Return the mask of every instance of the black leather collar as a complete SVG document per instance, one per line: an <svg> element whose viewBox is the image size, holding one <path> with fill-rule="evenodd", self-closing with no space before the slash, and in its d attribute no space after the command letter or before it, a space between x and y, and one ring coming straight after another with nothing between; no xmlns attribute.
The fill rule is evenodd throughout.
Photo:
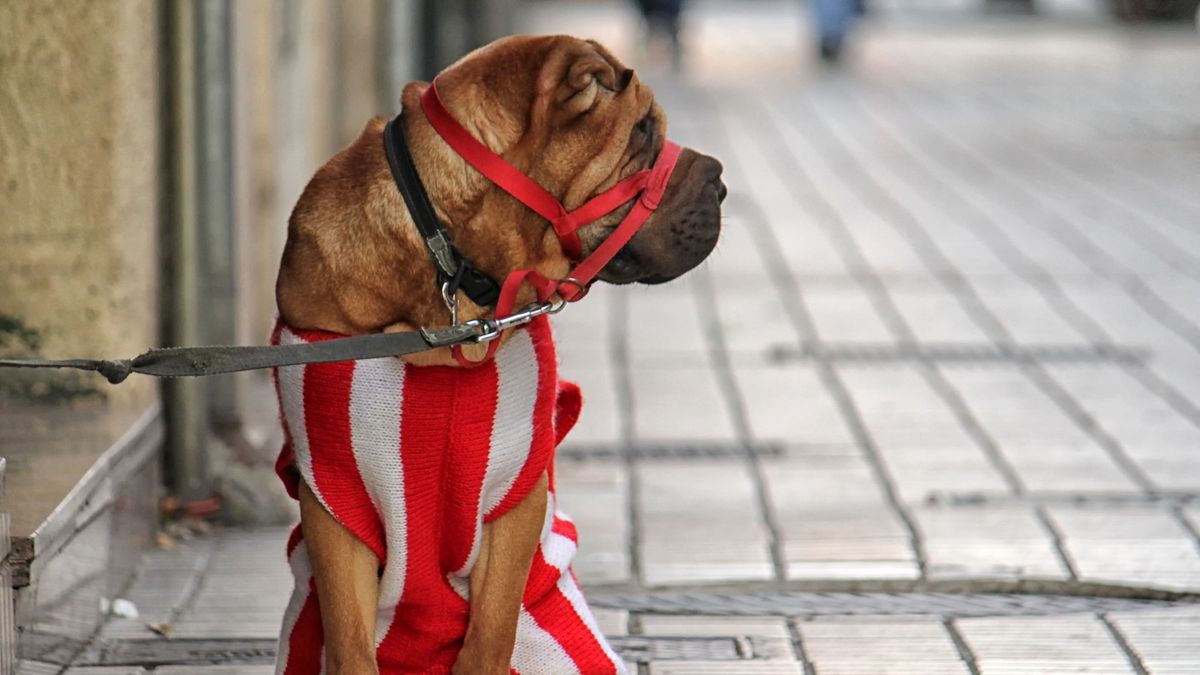
<svg viewBox="0 0 1200 675"><path fill-rule="evenodd" d="M404 134L401 113L387 123L383 135L385 152L395 182L438 270L437 282L439 289L448 284L445 290L451 298L460 288L477 306L486 307L494 305L499 297L500 287L493 279L479 269L454 246L449 233L443 223L438 219L416 168Z"/></svg>

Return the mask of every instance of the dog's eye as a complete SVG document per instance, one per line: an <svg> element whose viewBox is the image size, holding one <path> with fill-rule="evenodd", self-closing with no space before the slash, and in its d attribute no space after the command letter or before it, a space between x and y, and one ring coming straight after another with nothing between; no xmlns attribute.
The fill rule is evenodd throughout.
<svg viewBox="0 0 1200 675"><path fill-rule="evenodd" d="M636 123L632 131L634 135L640 135L644 137L649 136L652 132L652 122L651 118L648 114Z"/></svg>

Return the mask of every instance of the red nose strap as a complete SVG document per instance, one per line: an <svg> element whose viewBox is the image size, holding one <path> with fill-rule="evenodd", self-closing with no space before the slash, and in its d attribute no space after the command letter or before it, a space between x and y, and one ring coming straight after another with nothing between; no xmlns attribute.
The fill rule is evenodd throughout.
<svg viewBox="0 0 1200 675"><path fill-rule="evenodd" d="M540 302L545 302L556 293L566 301L573 302L583 297L599 272L637 232L661 201L682 149L670 140L665 142L653 167L636 172L572 211L567 211L561 202L540 185L490 149L468 132L446 109L439 96L435 80L422 95L421 104L425 115L439 135L464 159L492 182L550 222L560 241L565 255L578 263L568 278L558 282L547 279L535 270L518 270L510 273L504 282L495 312L497 318L507 316L512 312L518 288L526 282L533 287ZM583 262L578 262L582 252L577 230L635 199L632 208L615 230ZM461 365L474 365L454 347L454 356ZM493 341L484 360L492 357L499 341Z"/></svg>

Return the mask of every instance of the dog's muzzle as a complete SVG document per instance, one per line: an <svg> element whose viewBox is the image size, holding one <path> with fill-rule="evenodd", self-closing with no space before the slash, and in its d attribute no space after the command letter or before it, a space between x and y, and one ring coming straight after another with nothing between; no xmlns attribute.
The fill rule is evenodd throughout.
<svg viewBox="0 0 1200 675"><path fill-rule="evenodd" d="M598 273L634 235L660 203L681 152L680 146L667 140L651 168L640 170L572 211L568 211L561 202L536 182L472 136L448 111L441 100L436 79L422 95L421 104L425 115L439 135L465 160L496 185L550 222L566 256L577 264L556 291L568 303L582 298ZM584 260L579 260L583 251L576 231L635 199L634 205L618 227Z"/></svg>

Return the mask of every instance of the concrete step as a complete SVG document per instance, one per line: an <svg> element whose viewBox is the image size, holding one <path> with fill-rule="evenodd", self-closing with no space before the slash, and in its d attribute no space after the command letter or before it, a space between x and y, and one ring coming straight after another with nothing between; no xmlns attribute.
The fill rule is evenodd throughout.
<svg viewBox="0 0 1200 675"><path fill-rule="evenodd" d="M164 425L158 405L145 409L79 473L60 500L36 525L10 534L8 516L0 516L0 526L4 529L0 551L7 553L0 590L0 659L12 658L14 635L16 656L26 670L38 663L65 666L92 638L105 619L107 603L127 586L139 558L151 544L158 525L158 504L161 493L160 460ZM44 466L37 473L22 472L21 480L33 484L49 470ZM13 665L0 660L0 673L13 672ZM8 472L10 496L14 491L15 474ZM26 494L36 485L21 485Z"/></svg>

